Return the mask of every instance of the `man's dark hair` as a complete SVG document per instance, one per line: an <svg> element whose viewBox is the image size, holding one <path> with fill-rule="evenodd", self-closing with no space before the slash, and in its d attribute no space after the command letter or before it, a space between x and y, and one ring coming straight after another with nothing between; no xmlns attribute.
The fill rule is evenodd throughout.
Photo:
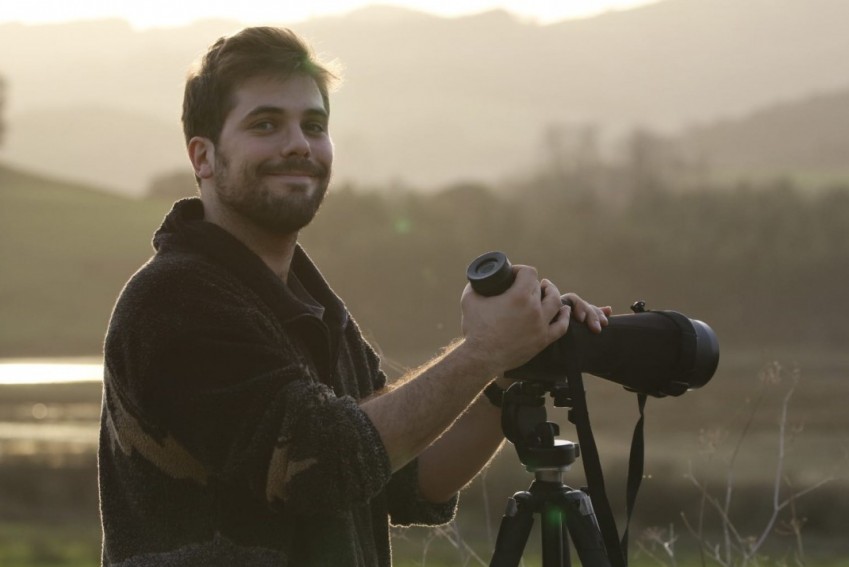
<svg viewBox="0 0 849 567"><path fill-rule="evenodd" d="M270 27L249 27L231 36L221 37L211 46L201 61L199 67L190 71L185 87L182 118L184 135L187 143L192 137L199 136L207 138L217 144L226 117L235 104L233 97L236 88L246 80L265 75L284 78L299 74L311 77L318 87L324 102L325 109L329 114L329 90L337 76L325 65L319 62L306 42L289 29Z"/></svg>

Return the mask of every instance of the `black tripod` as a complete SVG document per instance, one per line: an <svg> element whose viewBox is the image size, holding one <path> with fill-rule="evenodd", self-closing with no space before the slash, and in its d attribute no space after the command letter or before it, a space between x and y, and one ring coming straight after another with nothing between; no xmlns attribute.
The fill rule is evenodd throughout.
<svg viewBox="0 0 849 567"><path fill-rule="evenodd" d="M542 567L571 566L569 543L570 536L583 567L611 567L589 496L584 491L572 489L563 483L563 476L579 455L579 445L555 438L559 433L559 425L546 421L545 394L551 392L557 406L569 405L568 387L561 382L531 381L517 381L504 394L502 402L502 428L507 438L515 445L520 461L536 476L528 490L515 493L508 501L506 512L502 519L490 567L518 567L534 521L533 514L539 514L541 518L542 554Z"/></svg>

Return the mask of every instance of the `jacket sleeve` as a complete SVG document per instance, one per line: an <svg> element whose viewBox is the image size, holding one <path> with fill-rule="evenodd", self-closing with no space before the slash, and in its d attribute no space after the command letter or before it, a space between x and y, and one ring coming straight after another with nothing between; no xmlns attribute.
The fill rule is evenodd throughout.
<svg viewBox="0 0 849 567"><path fill-rule="evenodd" d="M387 489L387 494L391 524L397 526L426 525L440 525L452 521L456 512L459 495L455 496L445 503L432 503L426 500L419 491L418 476L418 461L414 460L398 471L393 475Z"/></svg>
<svg viewBox="0 0 849 567"><path fill-rule="evenodd" d="M202 484L214 482L242 487L274 509L285 507L299 513L342 511L367 501L384 489L390 478L389 460L376 430L352 397L336 397L328 387L318 382L308 366L287 342L277 322L262 311L258 299L245 298L246 289L215 274L175 266L165 278L154 272L135 277L125 289L113 315L105 346L107 385L111 405L113 434L124 451L137 451L167 476L181 475Z"/></svg>
<svg viewBox="0 0 849 567"><path fill-rule="evenodd" d="M394 473L386 489L387 504L391 523L397 526L426 525L439 525L451 522L456 512L458 494L445 503L431 503L420 494L418 474L418 460L414 459L404 467ZM374 350L364 341L358 328L354 325L349 328L351 344L361 345L363 357L362 364L370 369L370 374L376 377L375 389L382 388L386 384L385 376L380 369L380 359Z"/></svg>

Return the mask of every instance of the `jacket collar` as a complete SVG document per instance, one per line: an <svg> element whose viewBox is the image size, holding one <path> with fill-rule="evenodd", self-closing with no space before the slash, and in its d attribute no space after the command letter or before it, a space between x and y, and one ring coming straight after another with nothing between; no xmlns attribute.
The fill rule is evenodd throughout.
<svg viewBox="0 0 849 567"><path fill-rule="evenodd" d="M284 324L303 317L314 317L311 311L257 255L230 233L219 226L204 220L203 204L199 198L188 198L176 202L153 237L153 244L158 253L166 253L173 250L189 250L205 256L228 269L231 273L258 294ZM297 243L290 269L314 298L325 308L324 322L334 339L348 323L348 312L344 304L330 287L318 269L301 246Z"/></svg>

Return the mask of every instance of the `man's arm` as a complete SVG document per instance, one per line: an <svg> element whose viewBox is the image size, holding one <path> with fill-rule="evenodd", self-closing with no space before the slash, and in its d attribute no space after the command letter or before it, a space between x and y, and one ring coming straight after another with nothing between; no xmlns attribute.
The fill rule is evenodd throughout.
<svg viewBox="0 0 849 567"><path fill-rule="evenodd" d="M501 411L490 402L484 395L480 394L448 430L419 456L419 489L422 496L429 502L438 503L448 501L477 475L487 464L503 445L504 438L501 428ZM509 381L503 378L498 378L499 384L503 389L509 386Z"/></svg>
<svg viewBox="0 0 849 567"><path fill-rule="evenodd" d="M467 286L462 298L463 330L464 338L431 364L420 370L386 393L363 401L361 407L377 429L389 457L392 470L396 471L418 456L452 425L493 377L524 363L566 332L572 307L562 304L558 290L551 282L538 280L536 270L526 266L515 266L515 283L504 294L486 298L476 294Z"/></svg>

